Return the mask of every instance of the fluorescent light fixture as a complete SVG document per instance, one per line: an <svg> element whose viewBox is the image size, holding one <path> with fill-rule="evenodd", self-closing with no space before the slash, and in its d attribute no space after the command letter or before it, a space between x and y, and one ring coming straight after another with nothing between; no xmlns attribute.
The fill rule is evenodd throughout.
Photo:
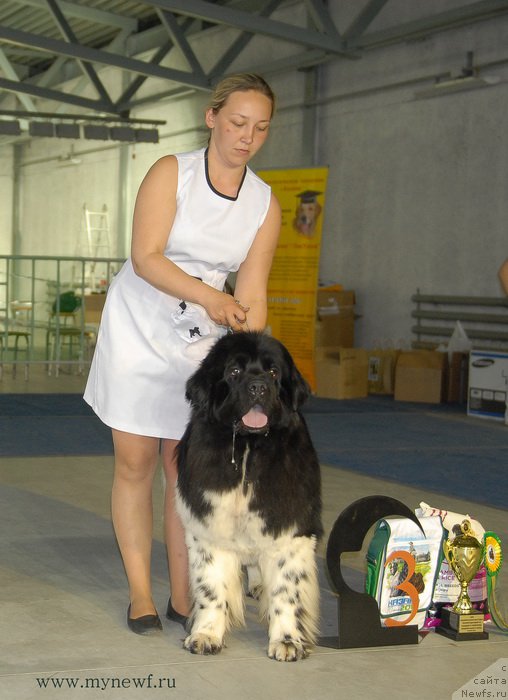
<svg viewBox="0 0 508 700"><path fill-rule="evenodd" d="M471 76L467 76L449 80L438 81L430 87L418 91L413 94L416 99L426 99L454 93L482 88L497 84L501 79L497 76L487 76L483 77Z"/></svg>
<svg viewBox="0 0 508 700"><path fill-rule="evenodd" d="M110 137L109 128L104 125L93 125L84 125L83 130L85 139L100 140L108 140Z"/></svg>
<svg viewBox="0 0 508 700"><path fill-rule="evenodd" d="M31 136L44 137L55 137L55 128L53 122L39 122L35 121L29 123L29 133Z"/></svg>
<svg viewBox="0 0 508 700"><path fill-rule="evenodd" d="M78 124L69 124L64 123L60 124L56 124L55 128L57 137L64 138L79 139L80 135L80 128Z"/></svg>
<svg viewBox="0 0 508 700"><path fill-rule="evenodd" d="M17 136L21 134L20 121L8 121L0 120L0 135L12 135Z"/></svg>
<svg viewBox="0 0 508 700"><path fill-rule="evenodd" d="M128 142L133 142L136 140L135 135L135 130L130 127L119 126L115 127L110 127L110 135L111 139L119 141Z"/></svg>
<svg viewBox="0 0 508 700"><path fill-rule="evenodd" d="M137 142L141 142L158 143L159 141L159 134L157 129L152 129L140 128L135 130L135 138Z"/></svg>

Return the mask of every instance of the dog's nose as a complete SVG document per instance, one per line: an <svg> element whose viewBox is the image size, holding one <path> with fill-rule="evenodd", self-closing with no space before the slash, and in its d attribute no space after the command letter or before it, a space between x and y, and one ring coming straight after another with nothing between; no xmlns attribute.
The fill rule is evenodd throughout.
<svg viewBox="0 0 508 700"><path fill-rule="evenodd" d="M265 393L267 389L266 383L262 380L253 380L249 383L248 388L249 394L253 397L262 397Z"/></svg>

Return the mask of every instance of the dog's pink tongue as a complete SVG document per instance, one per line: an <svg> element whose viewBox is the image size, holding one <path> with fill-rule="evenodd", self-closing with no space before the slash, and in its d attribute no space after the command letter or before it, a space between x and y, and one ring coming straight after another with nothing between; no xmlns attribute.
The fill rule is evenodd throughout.
<svg viewBox="0 0 508 700"><path fill-rule="evenodd" d="M268 420L267 416L263 412L259 406L255 406L249 410L247 414L242 417L242 421L245 426L252 428L262 428L267 424Z"/></svg>

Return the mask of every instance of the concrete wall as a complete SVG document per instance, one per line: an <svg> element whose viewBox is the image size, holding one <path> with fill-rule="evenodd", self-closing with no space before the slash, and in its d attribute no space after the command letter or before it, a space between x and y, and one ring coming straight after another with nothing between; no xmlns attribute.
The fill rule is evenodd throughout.
<svg viewBox="0 0 508 700"><path fill-rule="evenodd" d="M366 346L410 342L410 295L419 287L423 292L489 295L501 294L496 275L499 264L508 254L506 223L508 219L508 140L506 120L508 61L507 54L508 17L435 34L427 38L366 51L359 60L335 59L319 67L316 107L316 165L329 165L329 185L324 215L321 279L336 281L356 290L361 318L357 324L357 343ZM112 255L127 253L134 196L147 169L161 155L202 146L206 139L202 118L207 95L198 94L174 101L165 101L137 111L135 116L167 119L158 145L119 146L97 142L36 139L24 146L22 155L20 243L18 253L73 256L79 248L83 204L98 210L106 203L111 216ZM261 168L311 165L302 139L305 74L291 71L267 76L278 94L279 108L268 142L252 166ZM476 64L497 63L479 71L500 79L491 87L424 100L415 99L414 92L432 84L434 76L444 72L459 76L468 51L474 51ZM433 0L422 4L390 0L372 26L372 31L464 4L450 0ZM0 148L0 253L11 253L12 148ZM282 57L295 49L257 36L232 68L239 71L264 56ZM199 49L212 65L232 30L217 27L199 38ZM359 10L356 0L329 2L341 31ZM274 17L303 19L302 2L294 2ZM144 90L159 91L168 87L153 80ZM60 161L72 148L78 163ZM106 69L100 76L107 83L116 79ZM170 57L168 65L178 66L178 59Z"/></svg>
<svg viewBox="0 0 508 700"><path fill-rule="evenodd" d="M410 296L418 288L424 293L500 295L496 269L508 253L507 221L508 143L505 114L508 96L506 64L480 70L480 74L500 78L498 85L429 99L415 99L415 93L433 83L419 78L449 71L455 76L460 75L468 51L474 51L475 61L480 65L506 58L507 18L438 34L424 40L367 52L361 60L329 62L322 70L319 115L319 161L331 165L321 268L322 278L340 281L347 287L356 289L361 318L357 323L357 342L366 346L410 341ZM402 13L415 3L388 3L371 30L396 21L389 11L400 11L400 21L410 19ZM441 11L458 4L438 2L428 10Z"/></svg>

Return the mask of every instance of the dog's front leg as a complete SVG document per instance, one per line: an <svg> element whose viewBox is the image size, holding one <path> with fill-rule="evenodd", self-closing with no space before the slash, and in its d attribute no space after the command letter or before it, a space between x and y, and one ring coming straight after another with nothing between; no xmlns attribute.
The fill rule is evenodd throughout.
<svg viewBox="0 0 508 700"><path fill-rule="evenodd" d="M235 552L219 549L207 542L202 542L191 536L188 540L190 581L192 602L191 627L190 632L184 642L184 647L196 654L218 654L224 645L224 637L231 624L243 624L243 601L240 572L240 562Z"/></svg>
<svg viewBox="0 0 508 700"><path fill-rule="evenodd" d="M269 622L269 637L268 656L279 661L295 661L306 657L315 643L319 611L319 588L315 558L315 542L313 538L305 537L286 538L260 557L260 565L263 581L262 606Z"/></svg>

